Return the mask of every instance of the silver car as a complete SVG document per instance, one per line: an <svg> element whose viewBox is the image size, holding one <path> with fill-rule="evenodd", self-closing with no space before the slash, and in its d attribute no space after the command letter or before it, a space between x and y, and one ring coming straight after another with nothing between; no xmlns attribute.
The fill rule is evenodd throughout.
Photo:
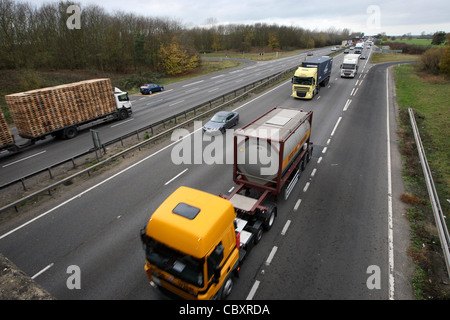
<svg viewBox="0 0 450 320"><path fill-rule="evenodd" d="M203 132L211 134L224 134L225 130L230 128L238 124L239 120L239 115L237 112L221 111L213 115L212 119L207 122L203 127Z"/></svg>

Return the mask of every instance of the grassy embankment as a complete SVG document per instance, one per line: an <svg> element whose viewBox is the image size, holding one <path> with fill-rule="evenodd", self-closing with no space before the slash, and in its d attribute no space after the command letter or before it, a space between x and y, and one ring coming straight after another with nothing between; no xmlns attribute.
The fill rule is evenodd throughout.
<svg viewBox="0 0 450 320"><path fill-rule="evenodd" d="M48 87L85 80L99 78L111 78L112 85L128 91L131 94L139 92L138 87L130 88L123 88L124 80L133 74L121 74L110 72L104 72L88 70L67 70L47 71L25 70L7 70L0 73L0 106L1 110L6 116L8 123L12 122L4 97L5 95L34 89ZM202 60L200 66L195 70L187 75L172 77L164 77L159 79L158 83L165 85L202 75L236 67L243 63L231 60Z"/></svg>
<svg viewBox="0 0 450 320"><path fill-rule="evenodd" d="M450 288L448 279L433 215L421 166L419 160L407 110L409 108L414 109L420 133L444 214L448 217L446 225L450 226L450 205L448 200L450 193L450 80L441 75L432 75L416 71L413 65L402 65L394 68L397 98L400 110L399 124L401 129L399 133L403 160L403 175L407 194L402 195L402 200L409 204L407 215L411 225L411 242L409 253L415 263L415 272L412 282L415 294L418 299L450 299Z"/></svg>

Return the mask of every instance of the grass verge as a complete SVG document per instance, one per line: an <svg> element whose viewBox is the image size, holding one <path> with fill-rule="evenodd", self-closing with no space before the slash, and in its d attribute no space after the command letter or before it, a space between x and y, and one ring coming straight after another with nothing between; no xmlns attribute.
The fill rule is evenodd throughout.
<svg viewBox="0 0 450 320"><path fill-rule="evenodd" d="M444 77L425 74L416 71L413 65L408 64L395 67L394 72L398 104L400 109L400 143L403 160L403 174L406 190L408 194L402 195L401 200L409 205L407 216L411 225L411 241L409 253L415 263L415 272L412 283L416 297L420 299L450 299L450 284L445 265L426 186L412 131L407 108L413 108L417 123L443 211L447 218L447 228L449 224L449 218L450 205L448 201L450 188L450 127L450 111L449 107L450 95L450 81Z"/></svg>

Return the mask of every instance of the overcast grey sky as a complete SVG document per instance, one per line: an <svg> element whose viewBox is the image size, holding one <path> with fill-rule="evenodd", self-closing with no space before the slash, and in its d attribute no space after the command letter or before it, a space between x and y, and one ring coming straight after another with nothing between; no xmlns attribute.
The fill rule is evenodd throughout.
<svg viewBox="0 0 450 320"><path fill-rule="evenodd" d="M146 16L176 19L187 27L200 26L206 25L208 20L213 20L220 24L234 24L275 23L279 25L296 26L311 30L325 30L331 27L338 29L348 28L353 32L364 32L367 36L384 32L389 35L400 35L410 33L414 35L424 33L429 34L438 31L450 32L450 0L410 0L406 1L380 0L321 0L317 1L291 0L145 0L74 0L82 7L92 3L98 5L109 12L123 11ZM30 2L39 6L43 3L59 2L55 0L19 0L23 2Z"/></svg>

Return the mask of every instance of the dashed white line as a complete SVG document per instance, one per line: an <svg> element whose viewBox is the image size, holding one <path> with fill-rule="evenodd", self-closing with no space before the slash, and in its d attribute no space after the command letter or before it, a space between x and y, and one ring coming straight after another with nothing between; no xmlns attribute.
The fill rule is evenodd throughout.
<svg viewBox="0 0 450 320"><path fill-rule="evenodd" d="M281 232L281 235L285 235L290 225L291 221L289 220L287 220L287 221L283 228Z"/></svg>
<svg viewBox="0 0 450 320"><path fill-rule="evenodd" d="M173 178L165 183L165 185L168 185L169 184L183 174L188 170L188 168L184 170Z"/></svg>
<svg viewBox="0 0 450 320"><path fill-rule="evenodd" d="M314 168L311 174L311 177L314 177L317 171L317 170L318 169Z"/></svg>
<svg viewBox="0 0 450 320"><path fill-rule="evenodd" d="M126 123L134 120L134 118L130 118L129 120L121 121L118 123L111 126L111 128L118 126L119 126Z"/></svg>
<svg viewBox="0 0 450 320"><path fill-rule="evenodd" d="M310 182L307 182L303 190L303 192L306 192L308 189L310 185Z"/></svg>
<svg viewBox="0 0 450 320"><path fill-rule="evenodd" d="M320 157L317 162L319 164L320 164L323 158L321 157Z"/></svg>
<svg viewBox="0 0 450 320"><path fill-rule="evenodd" d="M202 80L192 83L184 85L181 87L186 87L194 85L200 83L201 83L205 80Z"/></svg>
<svg viewBox="0 0 450 320"><path fill-rule="evenodd" d="M356 88L355 92L354 92L353 96L355 96L359 88Z"/></svg>
<svg viewBox="0 0 450 320"><path fill-rule="evenodd" d="M339 117L339 118L331 134L331 136L334 136L336 130L342 118L343 117Z"/></svg>
<svg viewBox="0 0 450 320"><path fill-rule="evenodd" d="M295 205L294 207L294 211L297 211L302 201L303 200L299 199L298 200Z"/></svg>
<svg viewBox="0 0 450 320"><path fill-rule="evenodd" d="M185 101L186 100L183 100L179 101L169 105L169 106L173 106L181 103Z"/></svg>
<svg viewBox="0 0 450 320"><path fill-rule="evenodd" d="M271 262L274 257L276 252L278 248L277 246L274 246L271 251L267 259L265 264L268 266Z"/></svg>
<svg viewBox="0 0 450 320"><path fill-rule="evenodd" d="M327 149L327 147L325 147L322 151L322 153L326 153Z"/></svg>
<svg viewBox="0 0 450 320"><path fill-rule="evenodd" d="M247 297L246 300L252 300L259 286L260 282L261 281L256 280L250 291L250 292Z"/></svg>
<svg viewBox="0 0 450 320"><path fill-rule="evenodd" d="M351 99L348 99L344 107L343 111L347 111L347 110L349 106L352 101Z"/></svg>

